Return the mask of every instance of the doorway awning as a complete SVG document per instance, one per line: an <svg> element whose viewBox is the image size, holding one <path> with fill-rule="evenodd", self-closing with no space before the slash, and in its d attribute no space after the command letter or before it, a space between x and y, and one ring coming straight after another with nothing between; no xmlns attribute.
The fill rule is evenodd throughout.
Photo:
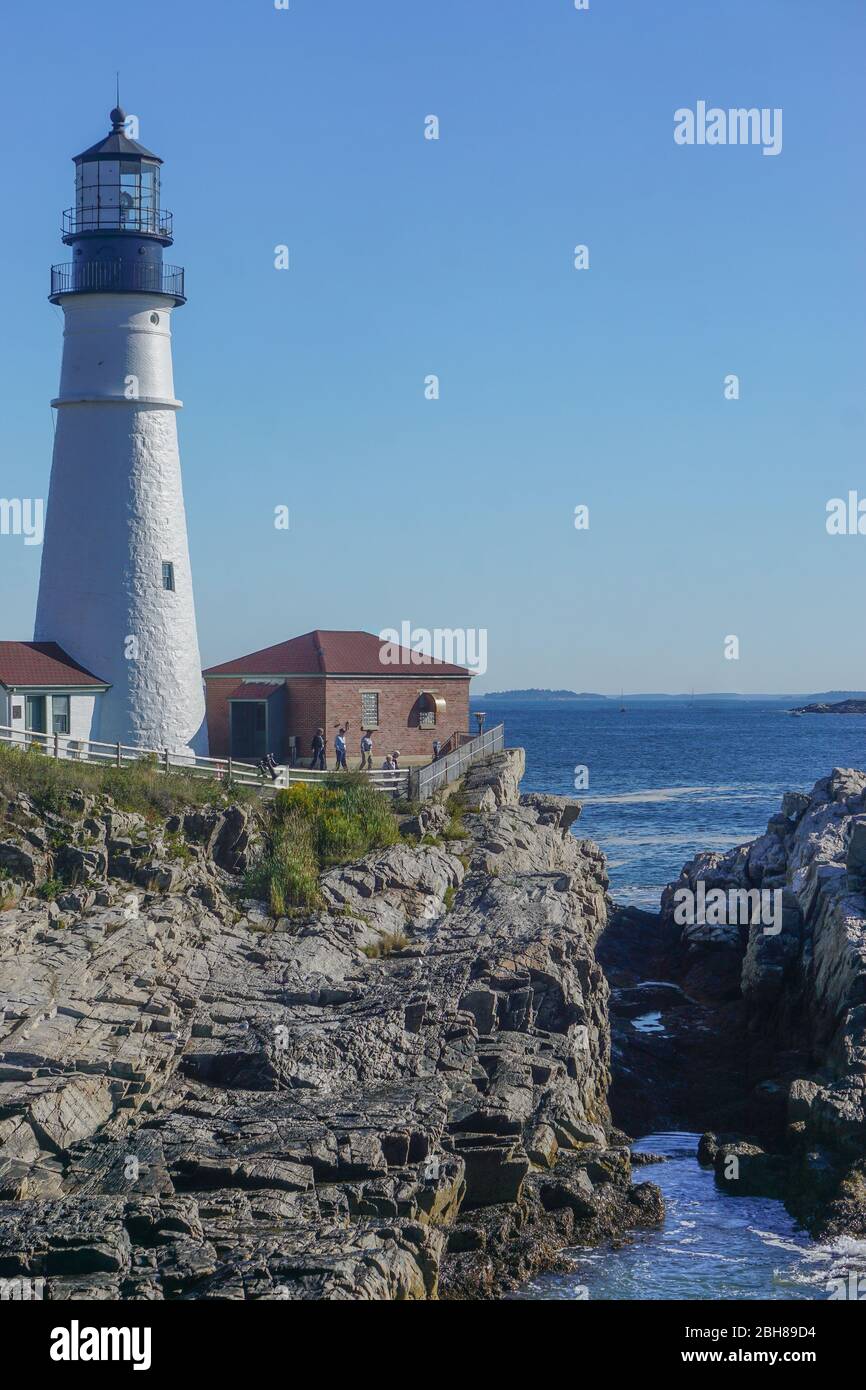
<svg viewBox="0 0 866 1390"><path fill-rule="evenodd" d="M284 685L284 682L276 682L258 683L248 682L240 684L232 690L226 698L230 701L246 700L257 701L266 700Z"/></svg>
<svg viewBox="0 0 866 1390"><path fill-rule="evenodd" d="M422 707L426 710L435 712L437 719L445 716L446 710L446 701L442 696L434 692L428 691L421 691L420 696L422 703Z"/></svg>

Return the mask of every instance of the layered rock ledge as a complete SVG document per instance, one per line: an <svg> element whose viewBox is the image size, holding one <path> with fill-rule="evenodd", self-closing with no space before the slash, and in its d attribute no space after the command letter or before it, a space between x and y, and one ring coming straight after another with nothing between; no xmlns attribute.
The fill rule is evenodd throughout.
<svg viewBox="0 0 866 1390"><path fill-rule="evenodd" d="M672 970L691 998L705 1001L718 1019L726 1020L729 1052L728 1071L741 1085L740 1104L728 1107L722 1133L707 1133L700 1154L733 1189L781 1196L816 1235L866 1235L866 772L836 768L808 793L788 792L763 837L725 853L702 853L684 867L680 880L665 890L661 931ZM776 917L749 923L733 920L676 923L676 893L685 887L696 895L700 888L764 895Z"/></svg>
<svg viewBox="0 0 866 1390"><path fill-rule="evenodd" d="M47 816L22 795L8 807L0 831L0 1276L45 1278L45 1297L59 1299L376 1299L497 1296L555 1260L566 1244L602 1240L662 1219L661 1197L651 1183L632 1184L628 1143L610 1124L608 990L593 949L606 921L606 872L600 851L568 830L580 808L562 798L518 795L523 753L515 749L470 772L463 791L465 839L441 838L449 815L440 807L425 808L410 827L428 842L401 843L322 876L323 910L273 921L260 904L239 899L239 876L257 843L256 818L243 808L178 816L157 827L84 794Z"/></svg>

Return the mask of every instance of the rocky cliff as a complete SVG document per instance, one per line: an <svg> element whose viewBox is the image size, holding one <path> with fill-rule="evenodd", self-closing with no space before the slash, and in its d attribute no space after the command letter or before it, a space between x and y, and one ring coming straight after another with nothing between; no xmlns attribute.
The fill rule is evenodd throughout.
<svg viewBox="0 0 866 1390"><path fill-rule="evenodd" d="M275 920L241 894L239 875L256 851L257 818L241 807L191 813L157 824L80 793L49 814L22 795L6 807L0 835L0 1276L43 1277L53 1299L365 1299L475 1297L498 1294L552 1261L568 1242L599 1240L661 1219L661 1197L651 1184L632 1185L628 1142L610 1126L608 991L593 949L606 921L606 874L599 850L568 832L579 807L560 798L518 795L523 755L514 750L469 773L463 793L465 839L440 838L448 814L434 805L404 825L409 840L322 875L324 910Z"/></svg>
<svg viewBox="0 0 866 1390"><path fill-rule="evenodd" d="M820 1234L866 1235L866 808L866 773L836 768L807 794L788 793L761 838L723 854L704 852L691 861L663 896L662 917L669 958L678 955L679 979L691 998L701 999L728 1021L730 1071L741 1079L743 1090L739 1115L728 1111L749 1132L706 1136L701 1153L723 1179L727 1166L736 1182L783 1196L798 1216ZM742 923L729 912L678 925L675 903L683 887L695 895L719 888L729 902L731 893L765 895L765 920Z"/></svg>

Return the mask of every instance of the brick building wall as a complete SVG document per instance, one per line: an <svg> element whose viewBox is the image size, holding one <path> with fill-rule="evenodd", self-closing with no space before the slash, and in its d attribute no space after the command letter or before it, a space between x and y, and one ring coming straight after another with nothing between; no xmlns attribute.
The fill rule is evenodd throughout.
<svg viewBox="0 0 866 1390"><path fill-rule="evenodd" d="M294 677L287 681L288 690L286 744L290 736L298 736L298 757L303 764L309 765L311 755L311 741L318 727L323 727L328 741L327 753L330 767L333 748L333 735L329 733L326 720L325 681L321 676L307 678Z"/></svg>
<svg viewBox="0 0 866 1390"><path fill-rule="evenodd" d="M205 685L209 753L211 757L227 757L230 751L229 734L229 709L227 698L238 682L234 680L206 680Z"/></svg>
<svg viewBox="0 0 866 1390"><path fill-rule="evenodd" d="M289 736L297 736L300 760L309 766L311 741L318 725L326 730L328 767L334 766L334 739L340 723L349 720L348 750L350 766L358 763L362 720L362 691L378 693L379 726L371 731L374 747L374 766L379 766L386 754L396 748L406 757L431 757L433 740L444 741L456 730L469 730L469 678L439 678L424 680L423 668L411 676L384 678L380 675L343 677L294 676L287 679L285 746L287 750ZM228 701L237 686L237 680L214 677L206 679L207 718L211 757L228 757L230 750ZM420 726L421 691L432 690L446 702L446 710L433 728Z"/></svg>
<svg viewBox="0 0 866 1390"><path fill-rule="evenodd" d="M350 722L348 744L350 762L358 758L361 729L362 691L378 693L379 725L370 731L374 747L374 766L378 766L387 753L397 748L406 757L432 756L432 743L437 738L442 742L456 730L466 731L469 727L469 679L437 679L424 682L423 672L409 677L384 679L380 676L341 678L328 677L326 681L326 732L331 752L337 728L347 718ZM446 711L433 728L421 727L418 721L422 707L421 692L425 689L434 690L446 703Z"/></svg>

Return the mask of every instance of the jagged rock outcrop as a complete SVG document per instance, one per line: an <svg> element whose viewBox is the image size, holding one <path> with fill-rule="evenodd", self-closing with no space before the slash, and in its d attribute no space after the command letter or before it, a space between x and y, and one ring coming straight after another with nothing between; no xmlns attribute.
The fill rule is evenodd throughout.
<svg viewBox="0 0 866 1390"><path fill-rule="evenodd" d="M674 899L678 889L720 888L726 893L766 893L764 920L682 925L679 929L685 980L692 991L740 1001L750 1084L748 1119L752 1130L773 1153L744 1152L748 1167L765 1186L773 1175L794 1210L818 1232L866 1236L866 844L866 772L838 768L817 783L810 794L786 793L779 813L770 819L765 836L723 854L701 854L685 866L678 884L671 884L663 897L663 918L669 931L675 922ZM736 1138L731 1136L709 1155L719 1173L727 1157L738 1157ZM780 1169L775 1150L788 1156Z"/></svg>
<svg viewBox="0 0 866 1390"><path fill-rule="evenodd" d="M492 811L504 804L516 803L519 795L519 785L525 772L525 756L523 748L500 751L484 761L469 767L463 781L463 797L468 808L480 812Z"/></svg>
<svg viewBox="0 0 866 1390"><path fill-rule="evenodd" d="M607 880L600 852L567 832L576 808L560 799L517 795L523 755L512 752L476 774L464 800L465 841L399 844L322 875L323 910L272 921L261 904L240 899L237 878L256 842L255 819L241 808L179 816L159 828L84 798L49 819L20 797L1 827L7 891L0 924L0 1276L44 1277L51 1298L208 1299L377 1299L487 1296L531 1275L570 1241L593 1240L661 1220L661 1199L652 1184L631 1185L628 1143L610 1127L607 988L593 951L605 921ZM48 902L33 891L64 875L74 883Z"/></svg>

